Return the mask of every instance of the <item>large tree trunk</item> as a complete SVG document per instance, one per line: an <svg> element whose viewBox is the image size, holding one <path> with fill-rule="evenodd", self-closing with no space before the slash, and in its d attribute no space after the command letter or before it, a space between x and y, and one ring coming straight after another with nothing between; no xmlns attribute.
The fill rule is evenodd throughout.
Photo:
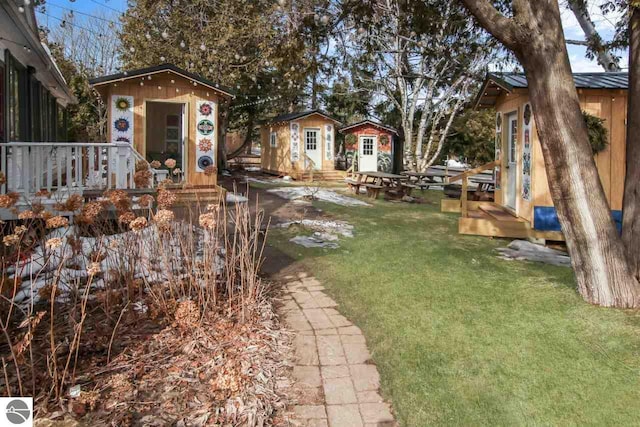
<svg viewBox="0 0 640 427"><path fill-rule="evenodd" d="M537 61L530 59L522 62L532 72L527 72L530 96L543 153L552 197L564 233L574 269L580 294L589 302L603 306L634 307L640 302L637 283L630 273L625 257L623 246L615 227L588 141L587 131L580 108L578 98L571 78L569 65L556 62L541 64Z"/></svg>
<svg viewBox="0 0 640 427"><path fill-rule="evenodd" d="M515 53L526 71L530 97L543 154L552 197L564 233L574 269L579 292L589 302L603 306L636 307L640 305L640 286L631 273L624 251L624 247L615 227L588 141L587 129L583 119L566 49L557 0L518 1L515 19L503 16L486 0L462 0L483 25Z"/></svg>
<svg viewBox="0 0 640 427"><path fill-rule="evenodd" d="M640 8L631 7L631 14L629 26L630 45L629 50L629 83L626 151L626 175L623 208L623 222L622 226L623 232L622 236L626 249L630 268L636 279L640 281Z"/></svg>

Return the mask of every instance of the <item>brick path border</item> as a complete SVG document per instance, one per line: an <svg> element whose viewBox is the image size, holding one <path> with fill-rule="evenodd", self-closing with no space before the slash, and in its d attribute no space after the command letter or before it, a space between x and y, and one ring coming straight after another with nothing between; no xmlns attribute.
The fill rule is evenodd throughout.
<svg viewBox="0 0 640 427"><path fill-rule="evenodd" d="M332 427L385 426L397 426L389 406L379 394L379 375L376 367L373 363L362 332L336 309L338 304L324 293L324 286L315 278L301 273L296 276L286 276L285 291L279 311L287 326L294 331L295 364L293 374L295 382L293 389L297 404L293 407L294 419L290 420L293 425L313 427L328 426Z"/></svg>

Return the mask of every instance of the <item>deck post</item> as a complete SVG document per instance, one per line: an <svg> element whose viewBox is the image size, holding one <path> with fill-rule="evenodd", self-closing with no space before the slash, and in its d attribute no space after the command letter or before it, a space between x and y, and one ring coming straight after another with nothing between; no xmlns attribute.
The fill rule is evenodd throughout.
<svg viewBox="0 0 640 427"><path fill-rule="evenodd" d="M461 204L461 216L464 218L468 217L468 177L465 176L462 181Z"/></svg>
<svg viewBox="0 0 640 427"><path fill-rule="evenodd" d="M117 144L116 165L116 189L126 189L127 187L128 164L129 150L129 146L127 145Z"/></svg>

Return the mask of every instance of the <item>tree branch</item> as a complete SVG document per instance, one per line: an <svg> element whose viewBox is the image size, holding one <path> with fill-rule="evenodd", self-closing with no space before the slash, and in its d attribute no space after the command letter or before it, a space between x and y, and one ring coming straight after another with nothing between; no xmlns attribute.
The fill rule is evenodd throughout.
<svg viewBox="0 0 640 427"><path fill-rule="evenodd" d="M462 1L471 14L479 21L480 25L486 29L509 49L514 50L519 46L518 35L520 28L514 20L506 17L501 13L491 4L489 0L462 0Z"/></svg>

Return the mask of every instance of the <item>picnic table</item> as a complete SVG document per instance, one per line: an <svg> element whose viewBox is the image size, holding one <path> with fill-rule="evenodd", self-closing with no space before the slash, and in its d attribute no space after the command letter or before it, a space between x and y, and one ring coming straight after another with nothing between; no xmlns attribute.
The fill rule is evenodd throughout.
<svg viewBox="0 0 640 427"><path fill-rule="evenodd" d="M377 198L380 191L384 191L389 195L394 197L401 198L405 195L410 195L412 189L417 187L406 182L408 178L407 176L383 172L373 171L362 171L356 173L357 178L354 180L347 180L346 182L357 194L361 186L366 188L368 197Z"/></svg>
<svg viewBox="0 0 640 427"><path fill-rule="evenodd" d="M430 168L425 172L418 172L406 171L401 173L406 176L407 176L414 185L421 189L428 189L432 186L440 186L445 184L447 178L456 174L440 169Z"/></svg>

